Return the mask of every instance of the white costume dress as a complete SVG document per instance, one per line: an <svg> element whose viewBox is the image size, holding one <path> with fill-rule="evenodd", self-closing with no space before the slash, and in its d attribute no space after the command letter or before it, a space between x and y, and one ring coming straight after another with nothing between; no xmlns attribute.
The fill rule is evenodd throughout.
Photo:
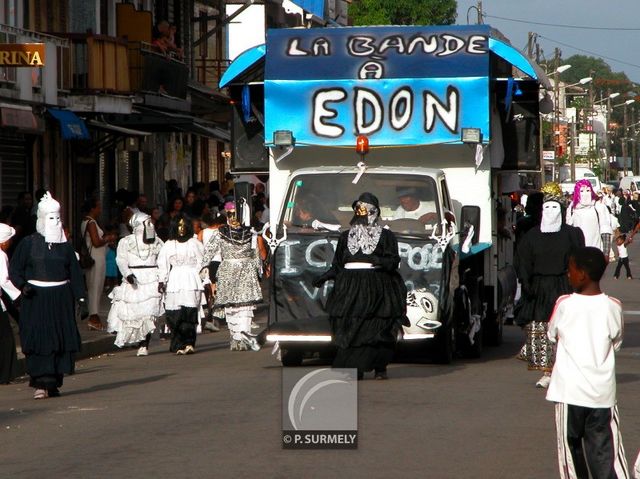
<svg viewBox="0 0 640 479"><path fill-rule="evenodd" d="M114 343L119 347L129 344L136 344L144 340L148 333L154 332L156 325L156 319L163 314L162 299L162 294L158 292L158 275L157 258L164 243L157 237L152 244L148 244L143 241L144 225L139 225L134 228L134 233L127 236L120 241L117 248L116 264L123 277L122 283L113 289L109 296L112 301L112 305L108 317L108 331L118 333ZM125 279L131 275L135 275L135 283L131 284Z"/></svg>
<svg viewBox="0 0 640 479"><path fill-rule="evenodd" d="M161 249L158 258L159 281L166 284L165 303L165 310L177 311L182 307L200 308L203 289L203 283L199 274L203 257L204 247L197 239L191 238L184 242L180 242L176 240L168 240Z"/></svg>

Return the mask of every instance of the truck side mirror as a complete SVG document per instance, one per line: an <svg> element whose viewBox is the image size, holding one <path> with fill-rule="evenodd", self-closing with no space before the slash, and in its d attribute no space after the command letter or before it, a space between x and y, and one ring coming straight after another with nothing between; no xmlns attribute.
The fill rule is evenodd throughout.
<svg viewBox="0 0 640 479"><path fill-rule="evenodd" d="M471 239L471 244L476 244L479 240L480 222L481 210L479 206L473 206L469 205L461 207L461 214L460 229L462 237L461 238L461 242L467 242L469 234L473 235Z"/></svg>

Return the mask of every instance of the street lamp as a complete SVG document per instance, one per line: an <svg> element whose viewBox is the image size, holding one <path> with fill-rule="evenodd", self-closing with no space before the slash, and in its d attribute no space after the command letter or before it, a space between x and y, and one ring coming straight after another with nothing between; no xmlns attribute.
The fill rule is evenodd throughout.
<svg viewBox="0 0 640 479"><path fill-rule="evenodd" d="M571 84L565 86L565 88L568 88L579 85L584 85L589 83L594 79L591 77L587 77L580 79L578 82Z"/></svg>
<svg viewBox="0 0 640 479"><path fill-rule="evenodd" d="M609 158L610 148L608 134L610 112L612 109L611 100L621 95L619 92L615 92L611 93L609 89L609 93L606 97L596 101L591 102L592 106L591 121L592 131L595 131L593 127L595 114L594 106L606 102L607 105L605 109L604 141L605 145L605 152L606 156L603 170L605 174L605 181L609 180ZM600 158L599 153L597 158Z"/></svg>
<svg viewBox="0 0 640 479"><path fill-rule="evenodd" d="M556 67L553 73L554 75L554 123L553 127L554 137L554 153L555 160L553 176L553 180L556 181L559 173L557 168L559 153L560 127L559 80L559 74L564 72L571 68L571 64L564 64Z"/></svg>
<svg viewBox="0 0 640 479"><path fill-rule="evenodd" d="M575 130L576 124L577 119L574 117L573 121L568 122L567 127L569 138L569 149L570 171L570 175L571 181L575 181L575 142L576 134ZM565 102L567 97L566 89L572 87L579 85L584 85L589 83L594 79L591 77L586 77L581 79L577 82L572 84L567 85L564 87L565 95Z"/></svg>
<svg viewBox="0 0 640 479"><path fill-rule="evenodd" d="M619 106L624 106L623 127L622 147L623 165L623 176L627 176L627 131L628 127L627 125L628 121L627 110L627 106L634 103L636 99L629 99L622 103L613 106L612 108L615 108Z"/></svg>

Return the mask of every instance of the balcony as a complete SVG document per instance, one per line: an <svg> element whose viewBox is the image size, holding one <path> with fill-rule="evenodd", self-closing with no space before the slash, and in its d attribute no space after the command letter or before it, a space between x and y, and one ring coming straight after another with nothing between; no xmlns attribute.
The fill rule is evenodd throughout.
<svg viewBox="0 0 640 479"><path fill-rule="evenodd" d="M131 93L131 87L128 54L128 45L126 41L113 37L102 35L67 33L60 33L55 35L68 39L71 45L73 63L70 90L74 93L106 93L122 95L127 95Z"/></svg>
<svg viewBox="0 0 640 479"><path fill-rule="evenodd" d="M195 74L195 80L204 85L213 89L217 89L220 80L222 76L227 69L231 62L230 60L222 59L221 60L204 57L194 58Z"/></svg>
<svg viewBox="0 0 640 479"><path fill-rule="evenodd" d="M128 50L132 89L137 92L156 93L186 100L189 74L187 65L175 57L161 53L151 44L144 42L129 42Z"/></svg>

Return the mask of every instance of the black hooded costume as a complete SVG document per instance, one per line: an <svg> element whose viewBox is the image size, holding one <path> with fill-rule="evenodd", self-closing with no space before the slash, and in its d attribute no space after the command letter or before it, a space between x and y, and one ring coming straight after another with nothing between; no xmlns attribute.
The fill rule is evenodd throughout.
<svg viewBox="0 0 640 479"><path fill-rule="evenodd" d="M391 361L398 331L402 324L406 322L406 287L398 271L400 259L396 237L392 232L378 225L379 206L377 198L369 193L363 193L352 206L356 212L350 229L342 233L338 242L331 268L313 283L318 286L330 279L336 280L326 306L331 322L334 344L339 348L332 367L357 368L359 377L365 372L375 369L377 376L386 375L386 365ZM363 214L366 207L366 214L358 215L359 209Z"/></svg>

